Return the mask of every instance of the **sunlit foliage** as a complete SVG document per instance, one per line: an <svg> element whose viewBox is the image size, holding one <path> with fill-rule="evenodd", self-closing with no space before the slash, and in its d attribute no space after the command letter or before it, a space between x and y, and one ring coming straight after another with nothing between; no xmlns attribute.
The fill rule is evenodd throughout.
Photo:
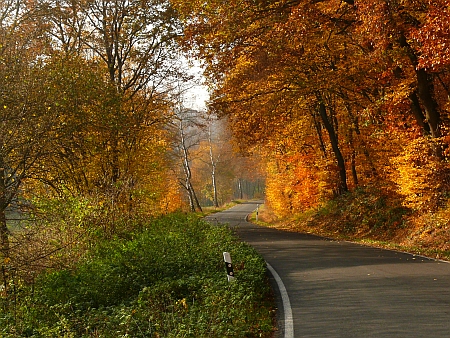
<svg viewBox="0 0 450 338"><path fill-rule="evenodd" d="M307 209L360 186L377 185L383 190L400 193L405 199L404 204L419 211L441 206L446 197L448 174L447 154L449 78L447 40L448 1L389 1L381 0L315 1L223 2L212 0L201 2L185 2L172 0L185 22L185 46L195 52L205 63L214 94L211 107L221 116L226 116L230 121L234 136L244 151L263 151L267 165L267 201L277 214L283 216Z"/></svg>

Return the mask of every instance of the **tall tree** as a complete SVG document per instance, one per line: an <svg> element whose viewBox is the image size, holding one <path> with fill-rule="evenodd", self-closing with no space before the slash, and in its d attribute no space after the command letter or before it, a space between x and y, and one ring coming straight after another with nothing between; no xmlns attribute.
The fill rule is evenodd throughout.
<svg viewBox="0 0 450 338"><path fill-rule="evenodd" d="M186 192L187 193L190 209L194 213L197 209L202 212L202 208L193 185L192 168L191 169L194 153L193 155L194 150L198 147L203 136L201 120L197 111L185 108L179 104L174 113L173 122L174 145L175 157L178 158L181 164L183 174L182 178L180 177L179 182Z"/></svg>
<svg viewBox="0 0 450 338"><path fill-rule="evenodd" d="M436 90L436 73L429 68L422 67L425 62L421 61L421 49L413 37L415 32L421 31L425 38L428 19L439 5L435 2L410 0L406 1L392 1L379 0L375 1L360 1L357 5L357 12L360 19L361 39L365 39L364 43L372 57L385 60L385 66L384 78L390 78L400 84L400 88L397 88L397 101L408 97L411 104L411 112L419 125L434 138L441 137L442 110L437 99ZM420 40L424 41L422 37L416 37ZM439 6L444 6L442 1Z"/></svg>
<svg viewBox="0 0 450 338"><path fill-rule="evenodd" d="M208 63L211 76L217 84L214 100L214 106L219 115L227 115L230 119L235 135L244 147L265 143L276 133L281 132L285 125L294 119L293 111L299 109L299 101L303 96L308 99L316 97L316 91L332 96L360 69L354 69L350 72L342 55L353 53L358 49L350 45L351 40L348 26L354 22L354 15L350 6L330 1L326 6L321 3L311 3L306 1L273 3L243 4L217 4L211 1L210 6L205 5L197 21L193 20L187 31L187 38ZM333 130L334 124L325 119L321 123L331 128L324 128L328 134L339 169L338 192L346 191L345 163L338 145L338 133ZM213 10L213 3L221 9L217 11ZM327 114L316 114L320 118L325 118ZM204 23L201 14L209 17ZM201 44L209 45L205 49ZM197 13L194 7L193 16ZM218 30L222 34L215 34ZM334 107L325 107L330 110Z"/></svg>

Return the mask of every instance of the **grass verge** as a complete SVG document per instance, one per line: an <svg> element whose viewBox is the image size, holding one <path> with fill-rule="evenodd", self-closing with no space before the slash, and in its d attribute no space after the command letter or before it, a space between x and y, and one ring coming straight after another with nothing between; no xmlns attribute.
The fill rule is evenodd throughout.
<svg viewBox="0 0 450 338"><path fill-rule="evenodd" d="M236 205L243 203L243 201L241 200L234 200L232 201L227 203L219 207L210 206L208 207L202 207L203 211L195 213L198 217L202 218L211 214L217 213L231 208L235 206Z"/></svg>

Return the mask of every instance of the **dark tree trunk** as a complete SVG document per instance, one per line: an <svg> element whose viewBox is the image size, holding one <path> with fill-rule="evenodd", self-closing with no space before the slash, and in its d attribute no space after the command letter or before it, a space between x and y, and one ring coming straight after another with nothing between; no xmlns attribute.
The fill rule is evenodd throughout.
<svg viewBox="0 0 450 338"><path fill-rule="evenodd" d="M431 134L430 127L426 122L426 118L421 107L419 99L417 96L417 92L415 91L409 95L409 98L411 102L411 109L416 121L421 128L422 128L422 132L424 136L429 135Z"/></svg>
<svg viewBox="0 0 450 338"><path fill-rule="evenodd" d="M433 96L434 92L433 75L429 73L423 68L418 68L418 58L413 49L408 42L405 35L401 34L399 42L402 47L406 48L407 54L415 70L417 83L417 95L419 100L416 100L415 104L422 104L424 108L426 121L429 127L430 134L434 138L440 137L440 121L441 123L439 108L437 102ZM413 110L417 108L417 107L412 110L415 115L417 112Z"/></svg>
<svg viewBox="0 0 450 338"><path fill-rule="evenodd" d="M317 121L316 114L317 113L312 113L312 114L314 125L315 128L318 136L320 147L321 150L324 156L324 158L327 158L327 155L325 146L322 134L322 129L319 121Z"/></svg>
<svg viewBox="0 0 450 338"><path fill-rule="evenodd" d="M3 162L0 158L0 261L2 281L4 292L8 291L7 290L8 282L8 272L7 263L10 257L10 251L9 232L7 227L5 211L7 206L6 190L5 177L5 168Z"/></svg>
<svg viewBox="0 0 450 338"><path fill-rule="evenodd" d="M367 145L363 138L361 136L361 131L359 126L359 122L358 118L353 112L350 105L347 102L346 107L346 109L349 116L352 122L354 131L357 136L358 136L362 146L362 150L365 157L370 167L371 172L369 176L377 177L378 175L377 171L374 164L369 152Z"/></svg>
<svg viewBox="0 0 450 338"><path fill-rule="evenodd" d="M330 122L329 118L327 114L325 104L321 101L319 104L319 114L322 120L322 122L329 136L331 145L337 162L339 175L339 180L337 190L339 195L348 191L345 163L344 157L341 152L339 147L337 135L335 130Z"/></svg>
<svg viewBox="0 0 450 338"><path fill-rule="evenodd" d="M352 149L351 160L351 169L353 180L354 186L356 187L359 185L358 176L356 168L356 153L354 149Z"/></svg>
<svg viewBox="0 0 450 338"><path fill-rule="evenodd" d="M432 137L436 138L440 137L440 115L437 103L433 96L434 87L432 77L432 75L427 73L425 69L416 69L417 78L418 84L418 94L421 101L424 107L426 119Z"/></svg>
<svg viewBox="0 0 450 338"><path fill-rule="evenodd" d="M193 196L196 208L201 212L202 212L202 209L195 192L195 191L193 187L191 183L191 187L192 195Z"/></svg>
<svg viewBox="0 0 450 338"><path fill-rule="evenodd" d="M353 181L354 186L357 187L359 184L358 176L356 166L356 152L353 140L353 129L350 129L349 132L349 142L351 149L351 170Z"/></svg>

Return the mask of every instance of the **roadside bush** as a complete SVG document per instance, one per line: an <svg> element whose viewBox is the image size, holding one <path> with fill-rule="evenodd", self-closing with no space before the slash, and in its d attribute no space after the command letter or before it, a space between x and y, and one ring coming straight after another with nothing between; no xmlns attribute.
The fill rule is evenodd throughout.
<svg viewBox="0 0 450 338"><path fill-rule="evenodd" d="M32 337L260 337L269 336L273 329L270 291L265 274L265 263L251 247L238 241L226 227L213 226L201 220L178 214L154 220L143 232L130 234L130 239L104 240L72 270L62 270L50 272L41 275L34 286L34 293L24 296L13 317L4 312L0 317L1 337L27 336ZM235 267L236 281L232 283L227 282L222 254L225 250L231 253Z"/></svg>
<svg viewBox="0 0 450 338"><path fill-rule="evenodd" d="M355 236L361 238L368 238L385 239L394 236L396 231L404 227L404 217L411 211L401 204L401 199L392 192L390 194L375 186L359 187L351 192L342 195L322 205L311 217L308 221L308 227L319 227L319 232L325 235L340 234L344 236Z"/></svg>

